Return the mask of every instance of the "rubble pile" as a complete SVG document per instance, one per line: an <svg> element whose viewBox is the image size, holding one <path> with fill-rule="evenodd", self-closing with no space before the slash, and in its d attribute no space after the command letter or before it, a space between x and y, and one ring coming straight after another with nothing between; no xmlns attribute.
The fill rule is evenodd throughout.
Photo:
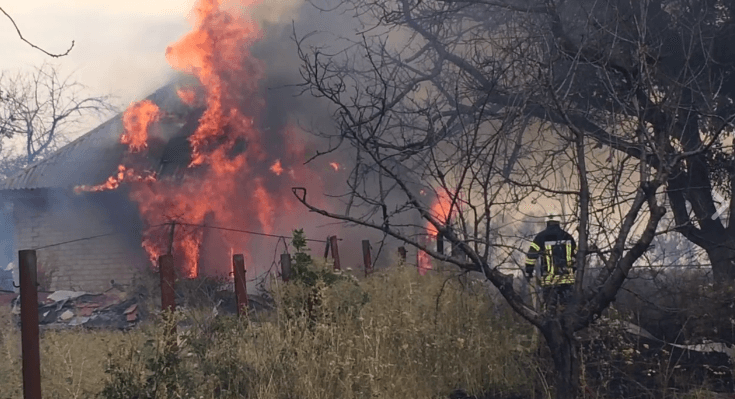
<svg viewBox="0 0 735 399"><path fill-rule="evenodd" d="M42 329L60 329L80 326L92 329L105 329L124 330L132 328L148 318L148 306L143 302L147 295L127 293L115 287L103 293L92 293L80 291L57 291L50 293L39 292L39 323ZM197 308L212 309L214 315L237 315L237 304L234 293L234 287L219 287L209 290L202 295L195 295L187 289L186 284L181 284L176 293L176 301L178 309ZM19 326L20 320L20 300L19 293L0 292L0 306L9 306ZM273 309L273 303L269 298L256 295L249 295L249 307L251 312L257 313Z"/></svg>
<svg viewBox="0 0 735 399"><path fill-rule="evenodd" d="M91 328L124 330L135 326L146 314L139 305L136 297L129 298L125 292L113 288L103 293L96 294L80 291L57 291L50 293L39 293L39 323L41 328L52 329L81 326ZM18 293L2 293L0 297L0 304L7 304L11 306L11 311L17 318L19 323L20 307L20 298Z"/></svg>

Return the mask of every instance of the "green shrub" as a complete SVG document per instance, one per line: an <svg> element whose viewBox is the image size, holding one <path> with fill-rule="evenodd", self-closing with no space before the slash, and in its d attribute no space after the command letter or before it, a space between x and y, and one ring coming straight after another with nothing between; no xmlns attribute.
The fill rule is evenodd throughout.
<svg viewBox="0 0 735 399"><path fill-rule="evenodd" d="M176 336L171 333L182 316L174 313L171 317L163 318L163 322L148 334L152 337L144 342L135 339L127 341L125 345L119 347L113 352L108 353L109 361L106 371L108 378L100 396L106 399L127 399L131 398L146 399L158 399L179 397L191 390L192 382L191 376L181 356L181 346L177 345Z"/></svg>
<svg viewBox="0 0 735 399"><path fill-rule="evenodd" d="M289 283L280 287L280 291L271 294L279 300L279 307L283 314L290 318L301 317L306 317L313 323L318 320L323 322L329 319L334 320L337 314L348 314L356 317L361 307L368 301L369 297L364 291L353 276L334 270L327 263L315 262L308 253L309 249L306 245L306 239L302 228L293 232L292 245L295 249L292 265L292 276ZM328 299L330 304L323 303ZM334 290L332 294L327 293Z"/></svg>

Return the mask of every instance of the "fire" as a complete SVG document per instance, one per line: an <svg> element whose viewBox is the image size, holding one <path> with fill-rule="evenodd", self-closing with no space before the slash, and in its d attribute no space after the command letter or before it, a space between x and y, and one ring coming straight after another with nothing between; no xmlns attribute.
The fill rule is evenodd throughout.
<svg viewBox="0 0 735 399"><path fill-rule="evenodd" d="M125 112L123 116L123 124L125 132L121 137L121 143L128 145L131 152L141 152L147 148L148 130L152 124L158 120L160 114L159 109L154 103L148 100L145 100L140 102L132 104Z"/></svg>
<svg viewBox="0 0 735 399"><path fill-rule="evenodd" d="M335 171L339 171L340 167L340 165L336 162L330 162L329 164L334 170Z"/></svg>
<svg viewBox="0 0 735 399"><path fill-rule="evenodd" d="M140 102L134 103L127 109L123 115L123 125L124 131L120 139L121 143L127 145L130 153L134 153L143 151L147 149L148 131L153 124L159 120L160 114L160 109L148 99ZM82 192L96 192L117 189L123 181L134 182L152 182L156 180L154 172L146 171L140 174L122 164L118 166L118 171L114 176L110 176L104 183L92 187L84 186L78 186L74 188L74 192L78 194Z"/></svg>
<svg viewBox="0 0 735 399"><path fill-rule="evenodd" d="M430 213L442 223L446 223L450 215L452 208L452 201L448 194L443 190L438 192L430 208ZM436 227L427 221L426 227L428 234L435 239L438 233Z"/></svg>
<svg viewBox="0 0 735 399"><path fill-rule="evenodd" d="M452 200L446 192L445 190L439 190L429 209L429 213L441 223L447 223L451 214L454 210L452 207ZM419 271L422 275L426 273L426 271L432 268L429 255L423 251L419 251L418 256L418 265ZM427 221L425 226L428 236L427 243L433 241L437 241L438 232L437 228L431 223Z"/></svg>
<svg viewBox="0 0 735 399"><path fill-rule="evenodd" d="M203 87L202 103L206 107L196 130L188 139L191 149L190 168L204 168L199 179L191 177L181 185L162 184L150 189L140 188L131 195L138 201L143 217L152 225L164 209L171 215L183 215L187 223L202 226L207 218L231 220L233 215L232 204L236 203L237 179L250 169L244 154L232 156L233 149L239 140L246 142L248 155L255 160L263 160L259 142L260 134L253 126L253 119L241 113L242 96L256 96L260 72L257 64L250 58L248 47L260 37L259 28L255 23L221 9L218 0L199 0L194 7L194 29L167 49L166 56L173 69L194 75ZM183 256L183 268L189 277L196 277L202 247L203 229L179 229L175 237L174 251ZM262 203L268 195L259 183L254 192L253 211L258 215L273 214L270 202ZM159 244L144 246L149 253L159 251L166 242L152 232L145 239ZM190 105L197 101L194 90L180 89L177 94L183 102ZM269 217L263 216L259 218L262 228L270 228ZM252 111L257 111L261 104L251 100ZM198 193L207 193L204 197Z"/></svg>
<svg viewBox="0 0 735 399"><path fill-rule="evenodd" d="M196 95L195 91L191 88L181 88L177 90L177 92L178 97L182 100L182 102L189 106L194 106L196 101Z"/></svg>
<svg viewBox="0 0 735 399"><path fill-rule="evenodd" d="M135 115L120 141L128 145L130 153L116 175L97 187L116 188L122 183L130 184L130 199L137 203L142 219L148 227L144 230L142 246L153 263L172 246L175 262L185 277L196 277L203 267L207 271L211 264L228 274L231 269L231 259L225 259L232 248L242 249L249 263L248 249L258 251L257 242L248 235L212 229L205 226L222 226L271 233L281 228L278 223L295 209L293 196L287 179L274 179L273 174L280 176L284 171L283 165L290 165L287 172L290 177L310 185L321 185L320 176L307 169L303 162L305 149L300 141L291 139L294 129L290 126L272 130L266 136L255 123L265 106L259 91L264 69L250 54L249 47L261 37L259 27L253 21L220 8L220 0L198 0L194 9L194 29L167 49L166 57L173 68L196 77L202 87L177 89L176 93L183 103L203 108L196 130L187 137L191 156L188 163L179 165L177 179L170 179L164 171L158 176L148 172L138 174L132 170L145 170L147 165L138 164L144 157L131 154L161 144L150 140L151 132L160 121L162 113L143 102L132 105L124 115ZM170 237L170 224L175 220L173 243ZM296 215L298 223L303 223L304 215ZM288 229L298 227L289 223ZM338 170L339 164L331 166Z"/></svg>
<svg viewBox="0 0 735 399"><path fill-rule="evenodd" d="M183 257L185 261L183 269L186 277L191 278L196 278L199 272L197 260L199 259L200 249L200 244L203 232L200 230L194 233L183 236L179 235L176 248Z"/></svg>
<svg viewBox="0 0 735 399"><path fill-rule="evenodd" d="M256 203L261 204L260 212L258 214L259 221L264 230L265 233L271 233L273 230L273 224L275 217L275 211L272 205L273 201L265 188L261 179L255 179L256 187L253 195Z"/></svg>
<svg viewBox="0 0 735 399"><path fill-rule="evenodd" d="M281 166L281 162L279 158L270 168L270 170L278 176L284 171L283 167Z"/></svg>
<svg viewBox="0 0 735 399"><path fill-rule="evenodd" d="M248 139L248 144L253 152L257 152L258 136L252 129L252 120L242 115L237 108L240 93L257 92L257 76L247 79L226 81L226 77L243 73L243 63L250 63L247 47L260 37L259 28L255 23L221 10L219 0L199 0L195 6L195 29L173 45L167 48L166 57L173 68L196 76L206 91L206 111L200 119L198 128L189 139L192 149L191 167L206 164L218 165L210 161L220 161L224 153L216 151L208 154L208 145L219 138L235 139L239 137ZM226 128L236 133L227 135Z"/></svg>
<svg viewBox="0 0 735 399"><path fill-rule="evenodd" d="M94 186L78 186L74 188L74 192L78 194L82 192L96 192L117 189L123 181L134 182L153 182L157 180L154 173L147 171L142 174L138 174L132 169L128 169L123 165L119 165L117 174L108 178L104 183Z"/></svg>
<svg viewBox="0 0 735 399"><path fill-rule="evenodd" d="M432 269L431 262L431 258L426 252L419 250L417 254L418 270L420 275L425 275L428 270Z"/></svg>

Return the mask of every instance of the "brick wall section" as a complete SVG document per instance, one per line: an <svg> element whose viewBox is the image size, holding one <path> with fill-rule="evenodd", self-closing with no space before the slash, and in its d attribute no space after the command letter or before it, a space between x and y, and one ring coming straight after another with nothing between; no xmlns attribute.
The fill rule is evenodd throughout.
<svg viewBox="0 0 735 399"><path fill-rule="evenodd" d="M77 290L93 292L101 292L111 287L111 280L124 285L130 284L142 266L142 250L138 241L136 246L129 234L120 233L66 244L37 250L37 255L40 283L50 290ZM82 200L78 198L61 206L49 205L49 201L24 201L14 206L16 249L30 249L91 236L106 234L116 230L124 231L110 219L110 210L95 200ZM94 194L88 194L87 199L93 198Z"/></svg>

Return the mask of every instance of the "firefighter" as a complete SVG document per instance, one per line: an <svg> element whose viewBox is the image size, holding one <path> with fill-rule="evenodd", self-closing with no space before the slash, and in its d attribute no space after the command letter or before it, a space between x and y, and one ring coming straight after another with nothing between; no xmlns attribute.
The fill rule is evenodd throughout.
<svg viewBox="0 0 735 399"><path fill-rule="evenodd" d="M567 232L562 229L559 220L553 214L548 218L546 228L536 236L531 244L526 258L525 269L526 278L530 281L535 271L537 259L541 263L540 282L544 304L549 311L555 311L558 305L564 305L571 296L575 279L575 260L576 244L574 238Z"/></svg>

